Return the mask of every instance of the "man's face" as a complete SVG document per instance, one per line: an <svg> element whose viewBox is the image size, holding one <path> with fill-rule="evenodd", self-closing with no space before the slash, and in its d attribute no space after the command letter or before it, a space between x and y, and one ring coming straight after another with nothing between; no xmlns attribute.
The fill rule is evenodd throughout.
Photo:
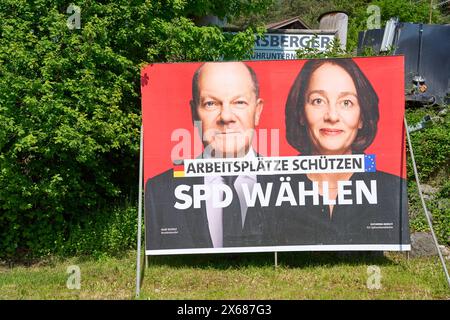
<svg viewBox="0 0 450 320"><path fill-rule="evenodd" d="M255 126L258 125L264 102L256 97L254 85L249 71L243 63L235 62L227 63L206 63L201 70L198 83L199 95L199 103L195 107L198 118L201 122L205 149L215 157L243 157L249 150L252 140Z"/></svg>

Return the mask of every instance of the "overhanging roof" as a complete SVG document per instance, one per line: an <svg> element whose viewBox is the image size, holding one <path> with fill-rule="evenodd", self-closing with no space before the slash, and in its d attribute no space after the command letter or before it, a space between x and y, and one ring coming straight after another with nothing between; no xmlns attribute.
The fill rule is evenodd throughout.
<svg viewBox="0 0 450 320"><path fill-rule="evenodd" d="M266 25L267 30L268 29L310 29L310 27L302 20L298 17L295 17L281 21L271 23Z"/></svg>

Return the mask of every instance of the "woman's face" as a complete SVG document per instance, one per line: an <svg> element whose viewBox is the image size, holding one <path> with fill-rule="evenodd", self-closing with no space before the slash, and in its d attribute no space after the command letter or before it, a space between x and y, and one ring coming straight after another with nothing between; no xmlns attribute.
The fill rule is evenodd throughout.
<svg viewBox="0 0 450 320"><path fill-rule="evenodd" d="M362 128L362 122L360 114L360 108L356 88L354 82L349 74L341 67L330 63L326 63L321 66L312 73L308 88L306 94L305 113L309 136L312 143L312 150L313 154L322 154L326 155L337 154L352 154L351 146L357 135L358 129Z"/></svg>

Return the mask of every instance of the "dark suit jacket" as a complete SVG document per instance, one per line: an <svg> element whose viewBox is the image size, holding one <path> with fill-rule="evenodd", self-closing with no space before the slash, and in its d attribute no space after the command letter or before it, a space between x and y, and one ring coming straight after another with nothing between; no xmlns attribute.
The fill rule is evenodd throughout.
<svg viewBox="0 0 450 320"><path fill-rule="evenodd" d="M186 185L190 186L204 184L204 177L174 178L172 169L148 180L146 184L145 193L146 241L148 250L169 249L208 248L213 247L208 224L205 202L203 200L201 208L195 208L191 207L185 210L179 210L174 207L177 200L174 194L175 188L180 185ZM273 214L268 207L262 209L257 200L257 206L248 208L244 224L241 245L243 247L268 245L273 244L272 238L273 234L272 229ZM257 183L261 184L263 190L265 190L267 183L271 181L272 176L257 176ZM192 197L192 187L190 193Z"/></svg>

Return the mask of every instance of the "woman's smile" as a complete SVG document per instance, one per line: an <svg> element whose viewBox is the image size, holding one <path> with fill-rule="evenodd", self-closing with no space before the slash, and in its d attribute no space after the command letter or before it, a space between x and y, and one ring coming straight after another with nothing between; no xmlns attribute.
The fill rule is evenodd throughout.
<svg viewBox="0 0 450 320"><path fill-rule="evenodd" d="M343 130L331 128L323 128L319 130L321 134L322 134L326 136L336 136L344 132Z"/></svg>

